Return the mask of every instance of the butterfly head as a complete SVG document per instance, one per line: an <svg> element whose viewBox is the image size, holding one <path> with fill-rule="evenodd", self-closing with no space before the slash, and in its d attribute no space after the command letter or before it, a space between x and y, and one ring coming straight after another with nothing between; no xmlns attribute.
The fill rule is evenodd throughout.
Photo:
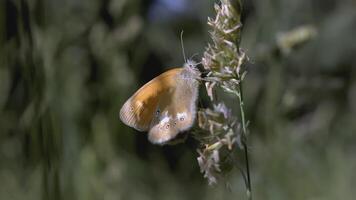
<svg viewBox="0 0 356 200"><path fill-rule="evenodd" d="M190 78L200 78L201 74L201 73L198 68L197 66L199 63L194 62L196 61L191 60L187 60L185 64L184 63L184 68L187 73L188 74L192 77Z"/></svg>

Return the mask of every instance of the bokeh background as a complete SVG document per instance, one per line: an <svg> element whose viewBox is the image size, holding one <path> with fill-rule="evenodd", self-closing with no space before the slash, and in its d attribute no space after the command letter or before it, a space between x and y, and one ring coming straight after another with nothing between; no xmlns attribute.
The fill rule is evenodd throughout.
<svg viewBox="0 0 356 200"><path fill-rule="evenodd" d="M246 199L245 186L239 170L233 170L216 186L210 187L200 173L196 158L197 142L190 136L185 143L172 146L154 146L147 141L145 133L138 133L119 122L118 111L125 100L140 86L172 66L181 66L183 62L180 44L180 33L184 29L184 43L187 56L198 54L194 59L199 60L209 40L207 17L214 16L213 1L197 0L62 0L3 0L0 4L0 199L86 199L143 199ZM242 19L243 25L241 46L249 56L248 73L244 83L246 111L250 133L249 139L253 198L260 199L354 199L356 192L356 0L245 0ZM280 53L276 44L280 34L305 25L315 28L317 35L288 53Z"/></svg>

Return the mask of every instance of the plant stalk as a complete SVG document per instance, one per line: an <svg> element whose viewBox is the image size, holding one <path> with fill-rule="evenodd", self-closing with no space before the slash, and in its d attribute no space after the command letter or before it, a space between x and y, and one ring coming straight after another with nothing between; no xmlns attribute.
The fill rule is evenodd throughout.
<svg viewBox="0 0 356 200"><path fill-rule="evenodd" d="M247 181L246 185L247 189L247 194L248 200L252 200L252 194L251 185L249 161L248 157L247 140L247 132L245 116L244 110L243 95L243 90L241 76L239 76L239 90L237 94L237 95L239 99L239 105L241 117L242 129L242 136L241 141L244 149L245 155L246 169L247 177Z"/></svg>

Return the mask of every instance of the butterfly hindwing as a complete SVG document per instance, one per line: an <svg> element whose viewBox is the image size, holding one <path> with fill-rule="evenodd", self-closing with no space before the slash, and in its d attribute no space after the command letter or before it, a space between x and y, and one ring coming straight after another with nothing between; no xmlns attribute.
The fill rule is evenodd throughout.
<svg viewBox="0 0 356 200"><path fill-rule="evenodd" d="M181 106L176 107L174 112L175 114L176 125L180 132L181 131L185 131L190 128L193 124L195 120L196 112L196 103L198 95L198 82L194 80L193 79L190 83L185 86L186 90L180 90L178 94L176 96L176 100ZM184 82L180 84L185 84ZM188 96L191 98L186 98Z"/></svg>
<svg viewBox="0 0 356 200"><path fill-rule="evenodd" d="M195 119L196 106L196 102L198 94L198 82L194 80L187 81L179 77L177 81L177 86L178 90L174 90L173 94L168 97L163 98L158 104L158 111L162 112L157 113L150 128L149 135L149 139L152 143L159 144L163 144L167 142L176 137L179 132L185 131L190 128L193 124Z"/></svg>
<svg viewBox="0 0 356 200"><path fill-rule="evenodd" d="M148 134L148 138L152 143L157 144L163 144L168 141L175 137L178 133L179 131L175 125L174 119L170 115L169 117L168 112L166 112L162 114L164 115L157 116L158 121L157 119L151 126Z"/></svg>

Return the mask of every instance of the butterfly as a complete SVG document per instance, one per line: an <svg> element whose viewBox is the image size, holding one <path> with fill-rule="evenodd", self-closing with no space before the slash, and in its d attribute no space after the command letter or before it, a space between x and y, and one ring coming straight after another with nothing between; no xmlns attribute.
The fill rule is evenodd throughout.
<svg viewBox="0 0 356 200"><path fill-rule="evenodd" d="M144 85L125 102L120 111L120 118L123 123L139 131L148 131L148 138L151 143L163 145L175 138L179 133L187 130L192 127L196 116L196 102L198 97L199 87L199 79L202 73L197 69L197 65L195 62L188 60L183 67L169 70L156 77Z"/></svg>

